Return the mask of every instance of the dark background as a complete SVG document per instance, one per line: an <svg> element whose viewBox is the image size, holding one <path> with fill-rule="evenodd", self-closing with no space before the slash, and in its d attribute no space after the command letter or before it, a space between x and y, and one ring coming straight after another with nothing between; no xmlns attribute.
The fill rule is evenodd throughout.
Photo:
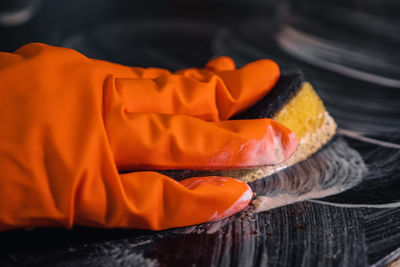
<svg viewBox="0 0 400 267"><path fill-rule="evenodd" d="M56 1L44 0L1 0L0 5L0 12L8 14L27 8L31 5L35 6L32 18L22 24L16 23L9 25L3 24L0 31L2 38L0 48L4 51L11 51L26 43L35 41L44 42L54 45L61 45L63 41L75 32L94 27L100 23L106 23L110 21L142 20L155 19L196 20L223 25L232 25L257 14L269 16L273 14L274 5L268 1L202 1L196 0L192 1L176 0L169 1L139 0L132 1L128 0L111 1L107 0L87 0L83 1L77 0Z"/></svg>

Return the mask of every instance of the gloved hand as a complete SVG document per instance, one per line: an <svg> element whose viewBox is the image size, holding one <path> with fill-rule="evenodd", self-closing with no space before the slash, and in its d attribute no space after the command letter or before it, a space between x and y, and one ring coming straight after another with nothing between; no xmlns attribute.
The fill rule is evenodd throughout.
<svg viewBox="0 0 400 267"><path fill-rule="evenodd" d="M295 135L285 127L269 119L238 121L226 121L233 115L247 108L266 94L279 79L279 67L271 60L259 60L237 70L230 58L219 58L209 62L205 69L189 69L173 73L162 69L129 67L88 58L73 50L34 43L22 47L13 53L0 53L0 229L41 226L58 226L71 227L75 224L98 227L130 227L156 230L191 225L224 218L244 208L252 198L252 191L245 183L227 177L211 177L193 178L178 182L157 172L147 170L188 168L193 169L213 169L247 167L278 163L289 157L294 151L297 144Z"/></svg>

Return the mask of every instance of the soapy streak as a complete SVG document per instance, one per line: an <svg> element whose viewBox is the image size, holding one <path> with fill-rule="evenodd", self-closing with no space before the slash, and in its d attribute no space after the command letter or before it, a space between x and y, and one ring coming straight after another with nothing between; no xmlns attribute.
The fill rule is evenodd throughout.
<svg viewBox="0 0 400 267"><path fill-rule="evenodd" d="M337 63L324 55L328 52L332 55L336 55L336 57L332 56L331 58L336 59L338 55L342 55L343 58L348 57L352 58L357 57L365 57L365 55L350 52L343 48L339 48L338 44L323 40L315 36L306 34L289 26L283 26L281 32L276 36L277 41L282 49L292 55L314 65L358 79L381 85L395 88L400 87L400 80L382 76L360 70L359 70ZM362 61L366 62L373 62L377 65L381 65L376 58L370 57Z"/></svg>
<svg viewBox="0 0 400 267"><path fill-rule="evenodd" d="M333 187L326 190L316 189L308 193L299 196L294 194L280 194L272 197L266 196L258 196L250 203L256 208L254 212L260 212L287 205L290 204L306 200L325 197L330 195L334 195L344 191L349 188L337 187Z"/></svg>
<svg viewBox="0 0 400 267"><path fill-rule="evenodd" d="M367 167L358 153L347 145L347 144L342 138L338 138L318 152L317 154L285 170L260 180L256 180L251 184L253 191L257 193L257 198L251 202L256 208L256 212L263 211L305 200L324 197L342 192L359 184L368 171Z"/></svg>
<svg viewBox="0 0 400 267"><path fill-rule="evenodd" d="M285 158L284 151L282 144L282 135L279 131L275 131L273 127L269 125L266 133L263 138L259 139L255 139L251 140L244 144L242 144L237 152L233 152L230 150L225 150L215 153L211 158L208 163L211 168L215 167L219 167L222 165L228 165L230 158L238 158L234 155L238 154L242 155L241 162L235 164L237 168L241 168L258 166L269 165L282 162ZM265 141L271 139L273 140L273 148L269 147L269 141Z"/></svg>
<svg viewBox="0 0 400 267"><path fill-rule="evenodd" d="M333 119L328 112L325 112L321 115L325 117L321 127L313 133L308 133L302 137L298 144L296 152L289 158L285 161L279 164L248 169L230 170L224 170L217 172L213 173L213 175L232 177L237 178L244 181L249 182L265 177L278 172L303 160L310 156L319 150L323 144L327 143L334 135L336 131L336 124Z"/></svg>
<svg viewBox="0 0 400 267"><path fill-rule="evenodd" d="M352 208L374 208L381 209L392 208L396 208L400 207L400 202L389 203L381 204L362 204L342 203L336 203L319 200L310 200L310 201L321 204L333 206L337 207Z"/></svg>
<svg viewBox="0 0 400 267"><path fill-rule="evenodd" d="M216 185L214 186L223 186L223 185L227 180L226 178L220 177L206 177L203 179L197 179L185 180L181 182L186 188L191 189L195 188L204 183Z"/></svg>
<svg viewBox="0 0 400 267"><path fill-rule="evenodd" d="M351 138L366 142L368 143L377 145L390 148L400 149L400 144L393 143L379 140L363 136L364 135L357 133L359 132L339 128L337 132L340 134L345 136Z"/></svg>

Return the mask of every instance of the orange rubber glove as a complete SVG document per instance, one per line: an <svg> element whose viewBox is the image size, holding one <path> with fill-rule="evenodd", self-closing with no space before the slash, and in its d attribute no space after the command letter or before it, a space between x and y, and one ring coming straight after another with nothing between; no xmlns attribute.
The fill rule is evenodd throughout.
<svg viewBox="0 0 400 267"><path fill-rule="evenodd" d="M13 53L0 53L0 229L41 226L58 226L71 227L75 224L98 227L130 227L156 230L191 225L224 218L244 208L252 197L251 189L244 183L231 178L221 177L192 178L179 182L154 171L132 172L136 170L151 170L172 168L211 169L246 167L278 163L289 157L295 150L297 143L295 135L285 127L269 119L238 121L225 121L231 116L247 108L261 98L272 88L279 78L279 68L274 62L267 60L257 61L237 70L229 57L212 60L205 69L190 69L172 73L163 69L129 67L88 58L73 50L34 43L22 47Z"/></svg>

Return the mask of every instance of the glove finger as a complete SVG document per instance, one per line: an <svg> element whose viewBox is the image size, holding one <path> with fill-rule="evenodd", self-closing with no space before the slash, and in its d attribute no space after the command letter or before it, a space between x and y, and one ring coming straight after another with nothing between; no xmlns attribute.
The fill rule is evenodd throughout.
<svg viewBox="0 0 400 267"><path fill-rule="evenodd" d="M92 59L98 68L100 68L107 73L119 78L147 79L155 79L162 76L171 75L171 72L165 69L157 68L152 68L132 67L119 64L97 59Z"/></svg>
<svg viewBox="0 0 400 267"><path fill-rule="evenodd" d="M93 62L99 67L105 71L119 78L131 78L154 79L163 76L171 75L171 72L165 69L157 68L151 67L153 68L131 67L127 66L102 60L92 59ZM219 57L209 61L206 65L205 69L189 68L178 72L188 77L192 74L195 79L204 79L204 76L199 76L199 73L204 73L204 75L208 75L209 71L233 70L236 68L234 62L231 58L227 57Z"/></svg>
<svg viewBox="0 0 400 267"><path fill-rule="evenodd" d="M116 63L95 59L91 60L99 67L105 71L119 78L131 78L154 79L163 76L171 75L171 72L165 69L157 68L152 68L132 67L123 65ZM219 71L226 70L235 70L235 63L231 58L227 57L219 57L209 61L206 65L205 70ZM189 77L189 73L193 73L194 75L202 69L192 68L183 70L182 69L182 73L187 73ZM196 76L197 79L201 76ZM209 72L206 71L205 74Z"/></svg>
<svg viewBox="0 0 400 267"><path fill-rule="evenodd" d="M232 58L224 56L222 56L213 59L208 62L205 67L206 69L214 71L218 71L235 70L236 68L235 64Z"/></svg>
<svg viewBox="0 0 400 267"><path fill-rule="evenodd" d="M0 69L6 68L7 67L18 62L23 60L23 58L19 55L13 53L1 52L0 53Z"/></svg>
<svg viewBox="0 0 400 267"><path fill-rule="evenodd" d="M114 86L120 97L128 112L150 113L183 114L197 117L204 120L213 121L225 120L251 106L271 90L278 80L280 73L279 68L276 63L270 60L260 60L250 63L241 69L235 70L213 71L201 69L191 69L170 75L166 75L153 79L142 79L116 78L110 86Z"/></svg>
<svg viewBox="0 0 400 267"><path fill-rule="evenodd" d="M189 68L177 71L175 74L181 75L187 78L199 81L207 82L210 78L211 74L216 71L220 71L235 70L236 68L234 61L229 57L219 57L211 60L207 63L204 69L194 68Z"/></svg>
<svg viewBox="0 0 400 267"><path fill-rule="evenodd" d="M118 110L106 116L105 125L115 162L121 171L167 169L221 169L245 167L251 167L276 164L285 160L295 151L297 144L297 138L288 128L270 119L245 120L214 122L209 122L193 117L182 115L128 113Z"/></svg>
<svg viewBox="0 0 400 267"><path fill-rule="evenodd" d="M107 210L96 207L99 212L103 212L108 215L98 214L96 218L106 218L105 222L100 222L103 226L108 227L138 228L156 230L186 226L217 220L231 215L245 208L252 198L252 191L248 185L235 179L223 177L198 177L178 182L164 175L154 172L137 172L121 174L118 183L118 187L107 188Z"/></svg>

